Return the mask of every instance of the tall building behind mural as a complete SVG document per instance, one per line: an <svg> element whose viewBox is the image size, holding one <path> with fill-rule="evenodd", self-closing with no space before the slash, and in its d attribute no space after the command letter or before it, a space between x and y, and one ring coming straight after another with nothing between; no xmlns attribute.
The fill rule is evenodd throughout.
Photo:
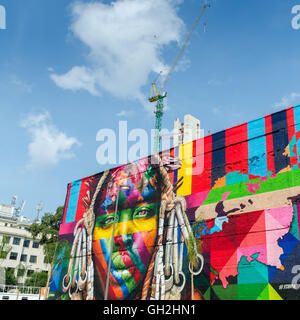
<svg viewBox="0 0 300 320"><path fill-rule="evenodd" d="M199 120L191 115L190 114L186 114L185 116L184 114L184 122L181 122L179 118L174 119L174 126L173 133L174 131L173 143L173 147L177 147L181 144L182 144L195 140L199 139L201 137L200 132L200 120Z"/></svg>
<svg viewBox="0 0 300 320"><path fill-rule="evenodd" d="M68 184L65 206L59 234L60 244L57 254L50 289L49 299L103 299L107 274L114 215L117 198L118 202L108 296L109 299L202 299L207 300L232 299L300 299L298 280L300 276L300 250L299 227L300 199L300 105L257 119L173 148L169 153L142 159ZM120 185L128 185L127 189L119 189Z"/></svg>

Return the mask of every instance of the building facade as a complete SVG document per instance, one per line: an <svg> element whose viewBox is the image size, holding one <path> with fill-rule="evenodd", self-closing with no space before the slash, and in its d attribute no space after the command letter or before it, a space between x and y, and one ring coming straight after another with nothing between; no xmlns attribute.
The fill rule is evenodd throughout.
<svg viewBox="0 0 300 320"><path fill-rule="evenodd" d="M44 263L44 254L42 245L40 245L38 240L33 239L32 235L28 230L30 223L24 216L16 216L14 212L14 206L0 204L0 243L5 243L4 250L8 252L6 256L0 259L0 267L4 270L14 269L14 274L17 279L19 284L23 284L27 278L33 273L43 271L48 272L50 266Z"/></svg>
<svg viewBox="0 0 300 320"><path fill-rule="evenodd" d="M187 143L196 140L200 139L201 135L200 124L200 120L189 114L185 114L187 115L184 115L184 120L182 123L178 117L174 121L174 128L173 130L174 134L173 143L173 147L178 147L180 143L181 144Z"/></svg>
<svg viewBox="0 0 300 320"><path fill-rule="evenodd" d="M63 217L59 233L60 246L58 251L50 289L49 299L103 299L108 288L108 299L120 299L165 300L169 299L252 300L300 299L300 138L300 105L176 146L168 151L127 164L68 184ZM108 278L109 286L105 286Z"/></svg>

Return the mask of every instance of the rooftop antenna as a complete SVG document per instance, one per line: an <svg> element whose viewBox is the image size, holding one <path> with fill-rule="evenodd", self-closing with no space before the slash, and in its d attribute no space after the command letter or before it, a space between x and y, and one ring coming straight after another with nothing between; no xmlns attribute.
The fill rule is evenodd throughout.
<svg viewBox="0 0 300 320"><path fill-rule="evenodd" d="M15 209L16 215L18 215L23 211L26 201L24 200L23 199L20 206L18 206L20 207Z"/></svg>
<svg viewBox="0 0 300 320"><path fill-rule="evenodd" d="M44 204L42 201L36 206L37 214L36 221L40 220L39 219L39 215L42 210L43 210Z"/></svg>
<svg viewBox="0 0 300 320"><path fill-rule="evenodd" d="M11 206L15 207L16 206L17 196L18 195L14 195L12 198L11 202Z"/></svg>

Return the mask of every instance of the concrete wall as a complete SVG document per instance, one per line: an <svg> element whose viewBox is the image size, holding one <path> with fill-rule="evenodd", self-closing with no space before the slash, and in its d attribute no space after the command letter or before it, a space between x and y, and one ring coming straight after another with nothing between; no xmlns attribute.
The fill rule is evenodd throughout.
<svg viewBox="0 0 300 320"><path fill-rule="evenodd" d="M298 284L300 269L299 217L300 207L300 172L299 167L300 145L300 105L217 133L172 149L166 158L163 153L154 165L153 159L147 158L68 184L64 214L60 230L61 245L59 249L50 294L50 299L103 299L109 260L114 213L118 199L117 221L115 230L108 297L112 299L235 299L300 299ZM129 190L118 190L118 185L129 185Z"/></svg>

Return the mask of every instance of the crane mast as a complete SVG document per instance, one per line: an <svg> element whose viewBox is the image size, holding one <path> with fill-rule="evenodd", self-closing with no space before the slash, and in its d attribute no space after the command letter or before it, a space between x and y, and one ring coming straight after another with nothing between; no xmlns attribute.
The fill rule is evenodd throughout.
<svg viewBox="0 0 300 320"><path fill-rule="evenodd" d="M161 140L160 136L162 125L162 119L164 112L164 107L163 100L167 94L162 92L162 91L166 84L170 76L179 60L181 55L190 39L191 36L201 17L204 11L208 5L204 4L202 8L195 21L192 27L188 33L183 44L180 49L167 75L160 89L157 92L154 81L152 84L152 87L155 95L149 98L149 102L156 102L155 112L155 129L154 148L153 153L159 153L161 149Z"/></svg>

